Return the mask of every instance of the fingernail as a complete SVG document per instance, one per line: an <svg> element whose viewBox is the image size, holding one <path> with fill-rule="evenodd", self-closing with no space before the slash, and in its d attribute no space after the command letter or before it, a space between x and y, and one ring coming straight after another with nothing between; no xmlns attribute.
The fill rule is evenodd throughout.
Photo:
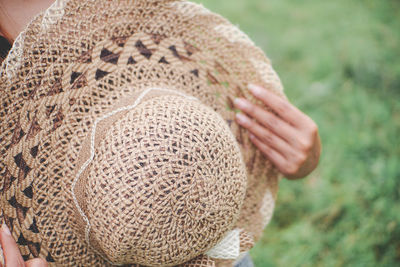
<svg viewBox="0 0 400 267"><path fill-rule="evenodd" d="M234 101L234 105L240 109L245 109L247 105L247 104L245 100L240 98L236 98Z"/></svg>
<svg viewBox="0 0 400 267"><path fill-rule="evenodd" d="M261 94L263 90L258 86L254 84L250 84L249 83L248 88L254 95L259 95Z"/></svg>
<svg viewBox="0 0 400 267"><path fill-rule="evenodd" d="M249 122L249 121L248 117L242 114L243 113L240 113L236 114L236 117L239 123L245 125L243 124L248 124Z"/></svg>
<svg viewBox="0 0 400 267"><path fill-rule="evenodd" d="M9 229L5 223L4 222L1 228L2 232L6 234L7 235L11 236L11 233Z"/></svg>
<svg viewBox="0 0 400 267"><path fill-rule="evenodd" d="M256 138L255 137L253 134L249 134L249 138L252 139Z"/></svg>

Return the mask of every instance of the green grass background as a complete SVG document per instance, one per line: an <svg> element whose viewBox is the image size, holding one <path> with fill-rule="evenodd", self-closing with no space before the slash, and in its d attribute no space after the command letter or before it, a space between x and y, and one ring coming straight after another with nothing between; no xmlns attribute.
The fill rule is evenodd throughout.
<svg viewBox="0 0 400 267"><path fill-rule="evenodd" d="M295 181L282 180L275 214L262 239L251 252L257 267L278 266L400 266L400 57L400 0L336 0L332 1L314 0L197 0L210 9L223 15L247 33L267 54L281 78L289 99L318 123L323 145L323 152L318 169L306 179Z"/></svg>

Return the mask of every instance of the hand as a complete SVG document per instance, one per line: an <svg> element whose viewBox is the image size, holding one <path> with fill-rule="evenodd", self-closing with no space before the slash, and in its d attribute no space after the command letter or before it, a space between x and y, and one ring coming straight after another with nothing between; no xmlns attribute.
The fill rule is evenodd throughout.
<svg viewBox="0 0 400 267"><path fill-rule="evenodd" d="M46 261L38 258L30 260L25 263L23 259L17 245L12 236L7 226L4 223L1 228L0 237L0 241L3 252L5 263L5 267L46 267L48 266ZM1 263L0 262L0 266L3 267Z"/></svg>
<svg viewBox="0 0 400 267"><path fill-rule="evenodd" d="M286 100L257 85L249 85L249 89L255 97L262 101L265 105L264 107L258 106L245 99L241 98L235 99L235 106L243 112L236 115L236 119L239 124L250 131L250 138L253 143L276 167L283 174L290 179L294 179L303 177L307 175L317 167L319 161L321 146L317 126L314 121ZM267 108L273 111L271 113Z"/></svg>

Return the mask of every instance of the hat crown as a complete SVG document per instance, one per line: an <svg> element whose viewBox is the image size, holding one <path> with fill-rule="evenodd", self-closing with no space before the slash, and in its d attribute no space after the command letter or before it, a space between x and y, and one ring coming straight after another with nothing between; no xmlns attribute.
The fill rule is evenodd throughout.
<svg viewBox="0 0 400 267"><path fill-rule="evenodd" d="M225 122L216 112L197 101L190 100L180 96L166 95L152 98L141 103L118 118L105 132L96 146L94 158L80 179L80 187L84 188L84 194L78 194L79 200L90 223L90 244L100 253L110 261L117 264L135 263L154 266L163 266L179 264L207 251L213 246L232 228L238 217L246 189L246 171L236 141Z"/></svg>

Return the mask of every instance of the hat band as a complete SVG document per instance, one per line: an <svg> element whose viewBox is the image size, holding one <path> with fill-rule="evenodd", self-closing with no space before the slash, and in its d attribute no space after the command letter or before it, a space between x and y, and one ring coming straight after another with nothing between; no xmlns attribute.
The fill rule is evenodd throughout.
<svg viewBox="0 0 400 267"><path fill-rule="evenodd" d="M224 259L228 260L233 259L237 259L240 255L240 232L244 230L240 229L236 228L236 229L229 231L222 240L206 253L204 253L208 256L212 258L219 259Z"/></svg>

